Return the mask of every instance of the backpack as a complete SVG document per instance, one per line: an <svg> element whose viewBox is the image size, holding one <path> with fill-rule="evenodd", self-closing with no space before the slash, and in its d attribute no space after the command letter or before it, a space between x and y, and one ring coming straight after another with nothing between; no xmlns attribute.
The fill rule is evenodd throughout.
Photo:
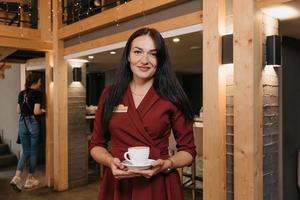
<svg viewBox="0 0 300 200"><path fill-rule="evenodd" d="M25 126L27 131L30 133L30 132L27 125L24 117L29 114L27 113L30 112L31 112L31 107L28 101L29 91L26 91L26 89L23 93L23 100L20 105L21 120L24 120ZM19 133L16 141L17 144L21 144L20 135Z"/></svg>
<svg viewBox="0 0 300 200"><path fill-rule="evenodd" d="M22 116L23 114L23 116L27 114L32 111L32 109L31 105L30 105L28 100L29 98L29 91L26 91L26 89L23 93L23 100L20 105L20 111Z"/></svg>

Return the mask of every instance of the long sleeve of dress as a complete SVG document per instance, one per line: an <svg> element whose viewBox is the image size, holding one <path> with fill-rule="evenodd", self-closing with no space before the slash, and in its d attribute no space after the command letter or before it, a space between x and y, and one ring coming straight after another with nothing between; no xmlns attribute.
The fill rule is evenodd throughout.
<svg viewBox="0 0 300 200"><path fill-rule="evenodd" d="M107 140L104 138L102 124L103 115L104 103L108 90L106 87L103 91L99 100L98 107L95 114L94 126L90 144L89 147L89 151L96 146L100 146L106 148L107 148Z"/></svg>
<svg viewBox="0 0 300 200"><path fill-rule="evenodd" d="M196 151L195 149L196 147L194 142L193 129L193 122L188 122L182 112L178 109L173 113L173 115L171 120L173 133L176 141L176 146L178 151L185 151L189 153L193 156L193 159L196 155Z"/></svg>

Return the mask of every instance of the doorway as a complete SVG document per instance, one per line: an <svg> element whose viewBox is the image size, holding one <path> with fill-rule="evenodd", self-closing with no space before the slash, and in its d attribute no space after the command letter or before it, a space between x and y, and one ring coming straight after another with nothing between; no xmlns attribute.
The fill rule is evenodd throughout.
<svg viewBox="0 0 300 200"><path fill-rule="evenodd" d="M300 86L299 82L300 70L300 39L297 39L289 37L283 37L282 40L282 109L282 155L282 160L281 164L282 170L282 179L283 199L299 199L300 197L299 183L298 172L300 165L298 157L298 153L300 149Z"/></svg>

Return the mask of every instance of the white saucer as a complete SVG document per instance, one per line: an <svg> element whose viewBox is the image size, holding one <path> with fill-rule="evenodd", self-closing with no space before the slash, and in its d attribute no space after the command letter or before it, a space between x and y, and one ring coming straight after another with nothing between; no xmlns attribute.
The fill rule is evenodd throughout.
<svg viewBox="0 0 300 200"><path fill-rule="evenodd" d="M151 167L151 163L156 160L150 159L149 158L147 164L143 165L135 165L126 160L125 160L121 163L128 168L130 171L130 169L135 170L142 170L149 169Z"/></svg>

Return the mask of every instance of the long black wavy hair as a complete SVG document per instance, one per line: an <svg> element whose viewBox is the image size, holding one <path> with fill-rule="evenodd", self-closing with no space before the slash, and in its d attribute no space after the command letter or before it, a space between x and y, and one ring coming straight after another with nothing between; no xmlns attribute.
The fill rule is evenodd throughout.
<svg viewBox="0 0 300 200"><path fill-rule="evenodd" d="M177 106L181 111L184 115L188 121L193 121L193 114L192 110L191 105L185 93L179 83L174 73L171 68L171 64L170 60L164 40L160 33L156 30L152 28L141 28L133 33L129 38L124 49L122 56L121 63L120 67L117 72L117 76L114 84L110 87L104 103L103 116L102 121L104 137L109 140L110 138L109 126L109 122L111 118L114 107L119 104L125 92L128 87L133 75L130 67L130 63L128 59L131 48L132 43L134 39L140 36L149 35L153 40L155 44L156 48L157 68L154 76L154 80L153 85L158 94L163 98L168 100Z"/></svg>
<svg viewBox="0 0 300 200"><path fill-rule="evenodd" d="M29 90L32 85L38 82L41 78L41 76L39 74L35 73L29 73L26 78L25 85L25 89L26 91Z"/></svg>

